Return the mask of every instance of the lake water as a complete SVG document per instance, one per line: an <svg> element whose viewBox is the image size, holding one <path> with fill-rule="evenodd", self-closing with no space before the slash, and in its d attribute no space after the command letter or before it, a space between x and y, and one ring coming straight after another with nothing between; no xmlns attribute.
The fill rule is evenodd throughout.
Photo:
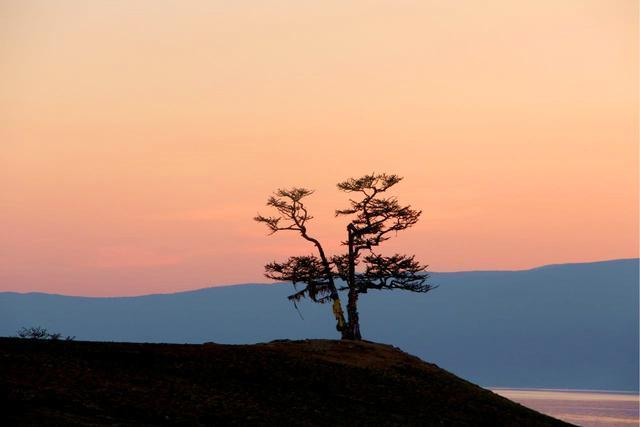
<svg viewBox="0 0 640 427"><path fill-rule="evenodd" d="M496 393L530 408L576 425L588 427L599 427L610 426L621 427L640 426L640 421L639 407L640 403L639 394L616 392L563 390L491 389Z"/></svg>

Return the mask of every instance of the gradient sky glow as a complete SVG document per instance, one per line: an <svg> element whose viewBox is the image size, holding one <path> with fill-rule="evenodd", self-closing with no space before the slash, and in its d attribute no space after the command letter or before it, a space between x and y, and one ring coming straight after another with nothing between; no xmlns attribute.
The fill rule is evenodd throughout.
<svg viewBox="0 0 640 427"><path fill-rule="evenodd" d="M262 281L263 263L290 255L311 253L313 248L291 235L266 236L266 229L252 220L274 188L298 185L317 189L309 202L314 218L309 230L336 252L346 223L333 217L333 209L345 206L347 197L335 189L336 181L374 171L396 173L405 177L396 192L401 200L425 211L420 224L389 242L386 249L414 253L434 271L477 269L520 269L551 263L638 257L638 2L633 0L497 1L257 1L56 1L4 0L0 10L0 291L39 291L81 295L129 295L193 289L218 284Z"/></svg>

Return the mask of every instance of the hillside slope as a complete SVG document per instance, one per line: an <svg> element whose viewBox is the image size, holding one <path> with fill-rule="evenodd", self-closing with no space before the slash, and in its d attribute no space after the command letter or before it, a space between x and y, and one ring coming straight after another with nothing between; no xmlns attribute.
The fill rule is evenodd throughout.
<svg viewBox="0 0 640 427"><path fill-rule="evenodd" d="M364 337L369 340L390 343L472 381L487 387L563 388L637 391L639 374L638 258L594 263L556 265L523 271L434 273L431 281L440 287L426 295L404 292L372 291L361 297L360 315ZM209 341L233 344L265 342L280 338L296 339L337 337L329 307L303 301L299 306L303 320L286 298L292 291L291 285L239 285L172 294L122 298L93 298L40 294L0 293L0 336L12 336L23 326L38 326L83 340L149 342L198 343Z"/></svg>
<svg viewBox="0 0 640 427"><path fill-rule="evenodd" d="M390 346L364 342L359 343L324 340L289 341L252 345L181 345L23 340L0 338L0 404L9 411L3 415L11 425L161 425L165 424L206 425L250 424L255 425L476 425L561 426L566 424L519 405L461 379L437 367Z"/></svg>

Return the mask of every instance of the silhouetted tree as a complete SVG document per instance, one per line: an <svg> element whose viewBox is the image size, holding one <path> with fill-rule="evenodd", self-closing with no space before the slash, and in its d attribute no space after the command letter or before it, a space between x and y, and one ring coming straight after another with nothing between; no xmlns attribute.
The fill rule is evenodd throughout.
<svg viewBox="0 0 640 427"><path fill-rule="evenodd" d="M319 241L308 234L307 223L313 218L301 200L314 192L304 188L281 189L268 199L267 205L275 208L278 214L274 216L257 215L254 219L267 225L272 234L281 231L295 231L316 247L318 255L294 256L283 262L272 262L265 266L266 276L274 280L291 281L297 291L288 298L294 302L306 297L317 303L331 302L337 328L343 339L361 340L361 335L357 305L359 294L365 293L370 289L401 289L416 292L427 292L435 288L427 280L426 266L421 265L413 256L396 254L391 256L383 256L373 251L382 243L389 239L392 233L404 230L417 223L422 212L400 204L395 197L384 197L384 193L403 179L399 175L371 174L356 179L352 178L338 184L338 190L354 195L348 208L335 211L336 216L344 216L352 218L347 227L347 240L341 243L347 247L347 253L328 257ZM347 318L346 323L339 292L347 290ZM305 284L301 289L296 288L298 284Z"/></svg>

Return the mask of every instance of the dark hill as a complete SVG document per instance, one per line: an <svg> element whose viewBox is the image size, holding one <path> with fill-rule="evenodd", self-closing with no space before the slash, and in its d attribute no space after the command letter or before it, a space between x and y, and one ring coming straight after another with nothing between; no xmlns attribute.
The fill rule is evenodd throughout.
<svg viewBox="0 0 640 427"><path fill-rule="evenodd" d="M0 343L0 397L6 425L366 425L433 425L550 426L566 424L517 404L459 378L446 371L390 346L365 342L357 343L326 340L284 341L252 345L186 345L27 340L1 338Z"/></svg>

